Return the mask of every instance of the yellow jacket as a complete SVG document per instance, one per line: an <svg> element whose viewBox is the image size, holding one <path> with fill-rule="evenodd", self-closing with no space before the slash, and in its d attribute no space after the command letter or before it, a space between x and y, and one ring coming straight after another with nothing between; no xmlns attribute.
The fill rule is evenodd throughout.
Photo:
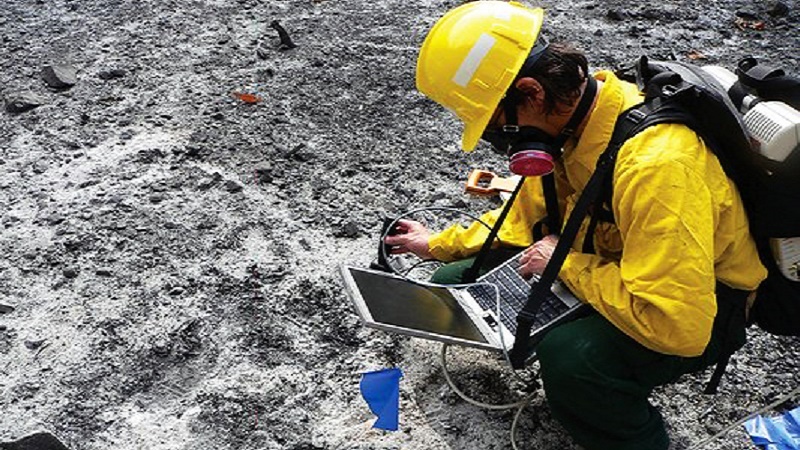
<svg viewBox="0 0 800 450"><path fill-rule="evenodd" d="M627 335L654 351L687 357L701 355L709 341L716 310L715 289L716 279L736 289L754 290L766 276L766 269L761 265L738 192L723 171L717 159L694 132L681 124L661 124L649 128L628 140L620 150L614 171L612 207L617 224L600 223L595 233L596 254L579 254L585 234L587 220L560 272L560 277L578 297L585 301ZM598 101L578 142L567 147L556 170L559 199L564 217L571 211L594 169L598 157L607 147L617 118L621 112L643 100L635 85L620 80L609 72L599 72L594 77L603 82ZM531 229L545 214L540 179L527 179L499 234L504 245L529 246L533 241ZM461 259L478 251L488 233L487 229L476 223L467 228L455 226L433 236L428 244L433 255L443 261ZM492 225L500 213L500 209L485 213L482 219Z"/></svg>

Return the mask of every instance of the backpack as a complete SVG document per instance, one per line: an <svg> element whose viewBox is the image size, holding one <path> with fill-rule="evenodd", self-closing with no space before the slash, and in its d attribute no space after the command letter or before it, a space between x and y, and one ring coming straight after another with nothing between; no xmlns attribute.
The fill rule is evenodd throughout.
<svg viewBox="0 0 800 450"><path fill-rule="evenodd" d="M701 136L718 158L728 177L732 179L738 188L747 212L752 234L756 242L760 258L768 271L768 277L757 289L757 299L751 312L751 321L772 334L800 336L800 247L800 225L800 148L796 142L794 147L786 149L787 156L781 162L770 159L759 151L751 138L757 132L763 137L772 131L766 117L745 116L740 112L743 104L750 100L783 100L792 107L800 108L800 78L787 77L782 71L759 65L754 58L749 57L740 61L737 68L738 80L726 89L712 73L697 66L675 62L651 62L642 57L636 65L636 81L646 94L646 102L633 109L646 114L634 127L629 119L619 123L622 142L650 125L667 122L684 123ZM606 184L603 203L610 206L610 178ZM779 267L780 256L786 261ZM793 250L798 254L785 255ZM783 255L775 255L783 249Z"/></svg>
<svg viewBox="0 0 800 450"><path fill-rule="evenodd" d="M740 108L754 107L761 94L772 100L782 100L800 110L800 78L789 77L781 71L761 66L752 58L744 58L737 66L738 79L725 88L710 72L693 65L677 62L651 61L643 56L634 67L635 80L645 96L644 102L620 114L608 148L600 156L594 173L585 187L563 229L557 246L540 280L533 285L528 302L519 313L515 344L510 356L514 368L522 367L537 343L530 340L530 327L543 297L548 294L586 216L591 215L583 252L593 252L592 236L598 221L613 221L611 210L612 176L617 153L625 141L650 126L662 123L678 123L687 125L701 137L718 158L726 174L736 185L742 198L760 257L768 272L768 277L758 288L756 301L750 313L750 320L765 330L774 334L800 336L800 208L800 146L793 147L782 161L776 161L763 155L755 148ZM710 393L715 391L732 351L722 357L706 391ZM785 243L783 256L793 256L798 264L780 266L773 251L779 243ZM763 121L748 125L757 132L769 134L776 131ZM620 78L630 79L624 72ZM796 255L784 254L796 250Z"/></svg>

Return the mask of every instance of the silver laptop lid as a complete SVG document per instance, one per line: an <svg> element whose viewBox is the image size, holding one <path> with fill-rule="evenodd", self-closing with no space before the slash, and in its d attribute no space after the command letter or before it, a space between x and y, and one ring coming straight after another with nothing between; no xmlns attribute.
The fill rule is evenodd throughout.
<svg viewBox="0 0 800 450"><path fill-rule="evenodd" d="M342 265L340 268L345 286L357 312L365 325L374 328L459 345L492 350L500 350L499 342L489 327L478 315L478 311L473 310L466 299L455 289L424 286L388 273Z"/></svg>

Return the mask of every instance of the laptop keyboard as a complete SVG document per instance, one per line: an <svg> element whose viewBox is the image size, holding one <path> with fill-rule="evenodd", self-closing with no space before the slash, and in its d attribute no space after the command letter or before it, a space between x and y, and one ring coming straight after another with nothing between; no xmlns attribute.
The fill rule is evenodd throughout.
<svg viewBox="0 0 800 450"><path fill-rule="evenodd" d="M517 326L516 315L524 306L527 301L530 285L518 274L519 262L519 257L515 256L479 279L483 283L490 283L498 286L500 298L500 320L511 333L515 333ZM534 321L533 330L538 329L563 314L569 309L567 305L554 296L549 296L541 305ZM492 287L485 284L471 286L466 289L475 299L482 308L497 314L497 301L496 290Z"/></svg>

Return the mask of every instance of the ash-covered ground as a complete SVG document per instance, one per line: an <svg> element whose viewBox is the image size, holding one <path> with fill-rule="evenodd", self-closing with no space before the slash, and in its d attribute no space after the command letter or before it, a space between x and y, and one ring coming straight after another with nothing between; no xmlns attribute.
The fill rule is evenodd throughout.
<svg viewBox="0 0 800 450"><path fill-rule="evenodd" d="M337 268L342 263L365 266L374 258L381 219L413 208L436 205L478 212L492 205L463 194L463 183L471 167L506 173L505 163L483 151L465 155L457 148L460 128L453 116L414 91L414 69L418 48L431 24L457 1L215 0L3 0L0 15L0 97L24 112L0 111L0 302L16 309L0 316L0 441L12 440L38 430L51 430L73 449L328 449L506 449L514 411L492 412L465 403L448 388L439 361L440 344L363 329L344 294ZM546 31L552 39L570 41L588 52L593 68L620 68L641 54L728 66L748 54L798 73L799 9L796 1L715 0L696 1L551 0L539 3L547 9ZM797 340L772 338L752 329L749 345L735 356L719 395L701 395L708 373L689 377L654 394L680 446L700 441L741 416L770 402L798 384ZM451 347L448 363L454 380L469 394L486 402L515 402L530 389L539 394L521 416L517 439L522 449L577 449L550 415L540 388L519 383L496 354ZM357 391L361 371L393 366L402 367L400 431L392 433L370 429L374 418ZM746 434L737 428L706 449L750 449ZM45 67L62 65L61 82L75 74L74 87L52 89L42 78ZM296 47L281 46L274 20L284 27ZM232 93L255 94L260 100L249 104ZM536 380L536 365L525 377Z"/></svg>

